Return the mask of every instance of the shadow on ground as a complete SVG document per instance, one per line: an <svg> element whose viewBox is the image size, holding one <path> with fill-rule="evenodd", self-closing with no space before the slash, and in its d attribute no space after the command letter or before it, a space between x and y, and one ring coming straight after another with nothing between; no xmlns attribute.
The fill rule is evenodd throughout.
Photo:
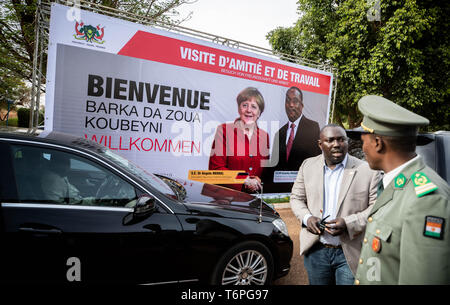
<svg viewBox="0 0 450 305"><path fill-rule="evenodd" d="M299 254L299 241L300 223L296 217L295 217L290 208L279 208L277 210L287 226L289 233L294 245L293 256L291 260L291 267L290 271L288 275L275 281L273 284L276 285L307 285L309 284L306 271L303 264L303 258Z"/></svg>

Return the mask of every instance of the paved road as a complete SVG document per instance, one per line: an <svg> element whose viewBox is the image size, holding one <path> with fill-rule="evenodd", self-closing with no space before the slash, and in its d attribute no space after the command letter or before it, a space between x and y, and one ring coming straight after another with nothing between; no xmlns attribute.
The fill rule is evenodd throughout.
<svg viewBox="0 0 450 305"><path fill-rule="evenodd" d="M288 275L275 281L273 285L307 285L309 284L306 271L303 264L303 258L299 254L299 238L300 224L297 218L295 217L290 208L277 208L277 204L275 206L281 217L283 219L287 226L289 233L294 245L293 256L291 260L291 269Z"/></svg>

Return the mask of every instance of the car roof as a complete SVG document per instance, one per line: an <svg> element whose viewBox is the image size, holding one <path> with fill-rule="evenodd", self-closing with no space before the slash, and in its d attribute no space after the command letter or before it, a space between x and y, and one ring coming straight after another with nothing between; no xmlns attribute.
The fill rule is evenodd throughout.
<svg viewBox="0 0 450 305"><path fill-rule="evenodd" d="M34 128L28 129L30 128L4 127L0 127L0 138L15 139L27 141L56 144L61 145L68 147L82 150L86 150L91 152L98 153L104 152L106 149L105 147L95 142L89 140L81 136L58 132L52 131L45 131L40 129Z"/></svg>

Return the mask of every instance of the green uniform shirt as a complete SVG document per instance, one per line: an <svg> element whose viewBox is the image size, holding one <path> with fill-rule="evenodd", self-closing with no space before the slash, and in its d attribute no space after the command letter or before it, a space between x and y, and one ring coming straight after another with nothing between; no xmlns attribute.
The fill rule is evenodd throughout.
<svg viewBox="0 0 450 305"><path fill-rule="evenodd" d="M357 271L354 284L450 284L450 205L449 201L450 189L447 183L431 169L425 165L421 156L401 171L399 175L391 181L377 200L369 216ZM426 194L422 188L417 188L412 179L413 174L417 177L426 177L438 188Z"/></svg>

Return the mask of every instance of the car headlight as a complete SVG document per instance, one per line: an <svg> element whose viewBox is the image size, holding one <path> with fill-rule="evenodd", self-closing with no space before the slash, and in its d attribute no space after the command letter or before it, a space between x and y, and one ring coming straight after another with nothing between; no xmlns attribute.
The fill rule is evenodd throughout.
<svg viewBox="0 0 450 305"><path fill-rule="evenodd" d="M283 234L288 237L289 237L289 235L286 224L285 223L281 218L277 218L272 222L275 227Z"/></svg>

